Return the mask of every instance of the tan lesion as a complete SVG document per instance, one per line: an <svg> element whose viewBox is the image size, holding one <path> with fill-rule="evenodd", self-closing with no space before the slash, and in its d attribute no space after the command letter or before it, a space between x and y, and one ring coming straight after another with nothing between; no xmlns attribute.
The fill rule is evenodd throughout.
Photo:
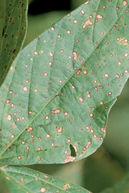
<svg viewBox="0 0 129 193"><path fill-rule="evenodd" d="M63 188L65 190L67 190L71 188L70 184L65 184Z"/></svg>
<svg viewBox="0 0 129 193"><path fill-rule="evenodd" d="M119 38L117 39L120 43L121 45L125 46L129 46L128 40L124 37L123 38Z"/></svg>
<svg viewBox="0 0 129 193"><path fill-rule="evenodd" d="M82 27L84 29L87 27L94 25L93 24L92 20L89 18L89 19L85 21Z"/></svg>
<svg viewBox="0 0 129 193"><path fill-rule="evenodd" d="M61 110L58 108L53 110L50 112L53 114L59 114Z"/></svg>

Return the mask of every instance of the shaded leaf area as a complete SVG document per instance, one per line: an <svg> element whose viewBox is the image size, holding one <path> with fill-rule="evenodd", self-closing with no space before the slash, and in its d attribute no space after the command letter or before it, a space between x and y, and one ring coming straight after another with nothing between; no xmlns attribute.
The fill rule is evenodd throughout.
<svg viewBox="0 0 129 193"><path fill-rule="evenodd" d="M0 85L2 84L8 72L11 65L19 51L21 47L25 36L27 19L27 0L1 0L0 3Z"/></svg>
<svg viewBox="0 0 129 193"><path fill-rule="evenodd" d="M57 163L65 163L82 159L93 153L102 143L105 135L107 115L110 109L116 100L116 98L121 92L125 83L128 78L129 67L128 60L129 60L128 33L129 28L128 15L129 10L127 2L119 0L111 1L104 1L92 0L87 2L70 14L69 14L54 26L44 33L25 48L16 59L5 82L0 91L0 111L1 123L0 138L1 136L0 146L1 150L0 157L1 162L12 164ZM73 154L70 147L75 150Z"/></svg>
<svg viewBox="0 0 129 193"><path fill-rule="evenodd" d="M64 192L70 193L74 193L78 192L83 193L90 193L89 191L79 186L70 184L63 181L54 177L50 176L25 167L7 166L2 168L1 169L1 173L5 178L11 193L17 192L20 193L43 193L54 193L52 192L59 193L66 193Z"/></svg>
<svg viewBox="0 0 129 193"><path fill-rule="evenodd" d="M116 192L123 193L129 193L129 174L127 174L121 181L117 183L111 188L109 188L101 192L102 193L118 193Z"/></svg>
<svg viewBox="0 0 129 193"><path fill-rule="evenodd" d="M9 191L8 187L4 178L5 177L1 175L1 171L0 173L0 192L3 193L9 193Z"/></svg>

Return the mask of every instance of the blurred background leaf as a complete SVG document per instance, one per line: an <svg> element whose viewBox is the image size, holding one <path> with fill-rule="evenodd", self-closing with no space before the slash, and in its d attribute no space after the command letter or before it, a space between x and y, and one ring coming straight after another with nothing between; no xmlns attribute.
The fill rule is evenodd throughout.
<svg viewBox="0 0 129 193"><path fill-rule="evenodd" d="M119 181L121 182L119 182L112 187L105 190L100 193L129 193L129 174L128 174L121 180Z"/></svg>
<svg viewBox="0 0 129 193"><path fill-rule="evenodd" d="M109 116L107 132L107 135L104 142L104 145L107 150L108 151L117 159L118 159L124 168L127 169L129 166L129 81L128 81L120 97L119 97L117 102L113 108Z"/></svg>

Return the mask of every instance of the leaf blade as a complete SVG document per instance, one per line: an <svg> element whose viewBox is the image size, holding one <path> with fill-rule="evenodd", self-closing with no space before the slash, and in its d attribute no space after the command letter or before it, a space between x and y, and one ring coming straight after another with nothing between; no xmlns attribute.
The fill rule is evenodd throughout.
<svg viewBox="0 0 129 193"><path fill-rule="evenodd" d="M92 1L83 5L71 14L66 17L49 30L42 34L38 39L34 41L22 51L15 61L13 69L1 90L1 102L5 97L7 100L1 104L1 114L5 118L1 120L1 128L7 127L5 136L1 130L2 141L0 145L3 147L1 154L1 160L10 164L57 163L64 163L85 158L94 152L102 143L105 133L105 126L108 113L128 78L128 67L127 63L128 57L124 55L128 52L128 46L122 43L121 39L117 40L117 36L126 35L127 26L125 31L123 17L125 21L128 19L125 13L126 7L123 6L122 2L117 0L112 2L102 1ZM119 47L120 53L118 58L117 48L111 55L109 50L114 50L114 47ZM72 156L70 145L74 149L76 156ZM114 28L116 21L120 23L115 28L115 33ZM102 15L96 13L94 9L98 10ZM10 82L9 88L6 87L7 82ZM96 17L101 21L96 22ZM113 11L109 18L109 12ZM119 8L116 14L117 5ZM124 65L121 65L121 59ZM11 131L8 128L13 127ZM13 148L10 151L9 147ZM93 20L95 23L93 27Z"/></svg>
<svg viewBox="0 0 129 193"><path fill-rule="evenodd" d="M11 166L6 166L1 169L2 173L5 177L11 192L12 193L14 193L14 190L19 192L20 193L26 193L26 191L30 193L47 192L45 193L58 192L62 193L66 192L71 193L75 192L90 193L89 191L79 186L66 183L63 181L59 179L36 171L28 168L23 167Z"/></svg>

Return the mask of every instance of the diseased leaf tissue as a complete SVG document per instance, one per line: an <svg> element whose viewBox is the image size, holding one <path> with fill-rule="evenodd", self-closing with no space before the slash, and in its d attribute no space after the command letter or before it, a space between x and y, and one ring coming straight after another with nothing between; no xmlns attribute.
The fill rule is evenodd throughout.
<svg viewBox="0 0 129 193"><path fill-rule="evenodd" d="M106 123L108 114L118 95L120 95L124 85L129 77L129 21L129 2L124 0L90 0L85 3L76 10L69 14L41 35L21 51L13 63L7 76L0 89L0 164L17 165L21 165L57 163L65 163L79 160L88 156L97 150L102 143L106 132ZM7 180L11 193L18 192L22 193L29 192L44 192L49 193L54 191L59 192L89 192L83 188L77 187L48 176L26 168L13 166L1 167L1 172ZM10 53L5 40L1 39L0 43L1 47L1 61L3 61L4 46L7 48L5 52ZM3 69L10 66L16 54L11 59L7 58L6 62L2 65ZM23 33L18 45L17 52L20 48L24 37ZM1 80L3 81L7 73L6 69ZM1 34L6 38L7 29ZM16 45L15 40L12 45L12 50ZM25 34L25 28L20 28ZM25 7L23 14L27 11ZM30 186L30 181L34 185ZM0 25L5 26L2 22Z"/></svg>
<svg viewBox="0 0 129 193"><path fill-rule="evenodd" d="M128 23L129 13L128 2L120 0L109 1L105 0L101 1L96 0L92 0L86 2L76 10L65 17L21 51L11 67L8 75L3 85L0 90L0 109L1 127L0 134L1 138L0 145L0 161L7 164L15 164L56 163L65 163L82 159L93 153L102 143L105 135L107 115L110 109L116 100L129 76L129 50L128 41L129 21ZM76 155L72 156L70 146L74 149Z"/></svg>
<svg viewBox="0 0 129 193"><path fill-rule="evenodd" d="M11 166L7 166L2 168L2 175L5 176L8 186L10 189L10 193L17 193L15 192L22 193L64 193L79 193L92 193L87 190L79 186L67 183L61 180L56 178L33 170L25 167Z"/></svg>

